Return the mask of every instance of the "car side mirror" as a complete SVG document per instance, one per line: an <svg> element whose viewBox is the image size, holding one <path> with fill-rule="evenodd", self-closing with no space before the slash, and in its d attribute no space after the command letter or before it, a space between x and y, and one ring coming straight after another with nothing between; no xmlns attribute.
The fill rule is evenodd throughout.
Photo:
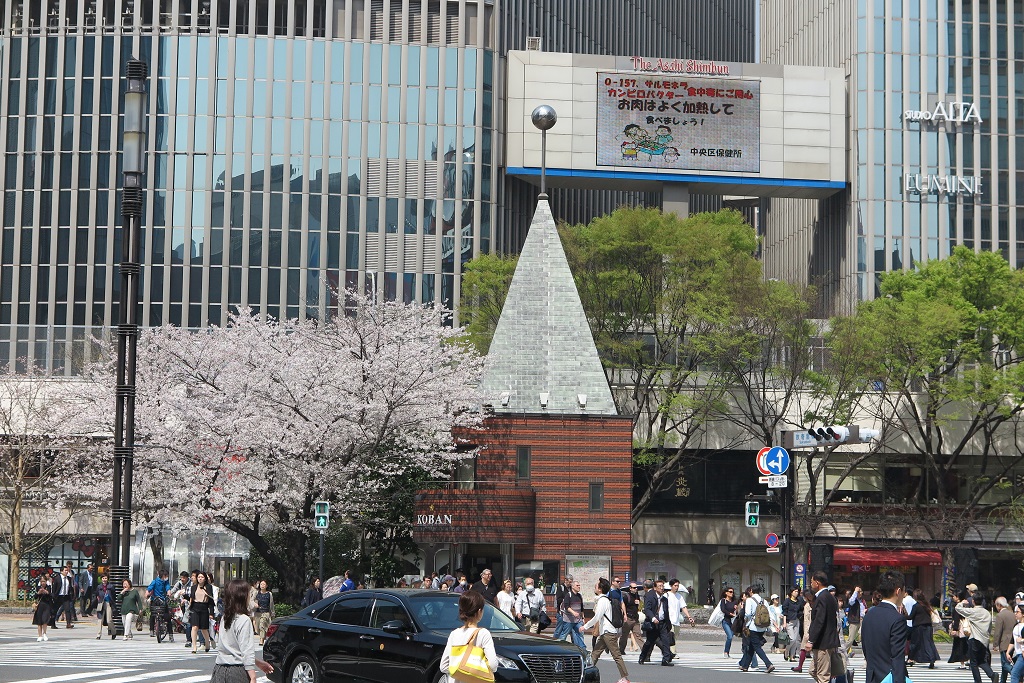
<svg viewBox="0 0 1024 683"><path fill-rule="evenodd" d="M381 628L385 633L400 634L406 633L409 629L408 625L401 620L392 620L384 623Z"/></svg>

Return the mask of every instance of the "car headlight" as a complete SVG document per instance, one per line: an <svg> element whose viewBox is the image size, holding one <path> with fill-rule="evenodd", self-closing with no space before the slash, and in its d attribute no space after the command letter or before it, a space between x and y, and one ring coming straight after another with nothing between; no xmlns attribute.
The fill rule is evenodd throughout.
<svg viewBox="0 0 1024 683"><path fill-rule="evenodd" d="M520 668L516 661L499 655L497 656L498 666L500 668L516 670Z"/></svg>

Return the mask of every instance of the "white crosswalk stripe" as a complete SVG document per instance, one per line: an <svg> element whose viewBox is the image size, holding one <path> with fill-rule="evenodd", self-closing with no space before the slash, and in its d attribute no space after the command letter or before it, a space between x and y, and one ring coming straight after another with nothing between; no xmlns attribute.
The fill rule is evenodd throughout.
<svg viewBox="0 0 1024 683"><path fill-rule="evenodd" d="M7 665L63 667L78 669L93 668L109 668L113 665L122 668L128 668L163 663L188 664L189 658L204 659L215 657L215 653L192 655L181 640L159 644L148 638L139 638L129 641L104 639L100 640L70 639L61 641L55 635L47 642L36 642L34 638L17 644L11 643L5 644L3 660Z"/></svg>
<svg viewBox="0 0 1024 683"><path fill-rule="evenodd" d="M65 676L41 679L33 678L13 683L43 683L51 681L65 683L132 683L136 681L146 681L150 683L170 682L181 683L189 682L196 683L200 681L209 680L209 674L182 678L183 674L196 674L196 669L172 669L163 671L142 673L138 672L131 672L126 675L110 677L114 672L125 671L117 669L110 670L93 670Z"/></svg>
<svg viewBox="0 0 1024 683"><path fill-rule="evenodd" d="M971 683L973 679L970 670L959 669L957 664L937 662L934 669L919 665L907 669L914 683ZM673 661L676 667L683 668L732 672L738 671L739 656L735 655L728 660L719 654L713 656L702 653L686 653L677 655ZM808 662L802 672L791 672L792 663L784 661L781 655L769 656L776 668L771 676L808 680ZM639 673L648 667L656 667L660 660L656 650L651 663L642 666L638 664L638 654L625 654L624 659L630 671L631 679L643 680L643 676ZM855 673L855 680L863 680L864 660L859 656L851 660L851 668ZM612 662L610 655L606 654L600 659ZM756 672L752 664L747 673ZM763 663L757 671L764 674Z"/></svg>

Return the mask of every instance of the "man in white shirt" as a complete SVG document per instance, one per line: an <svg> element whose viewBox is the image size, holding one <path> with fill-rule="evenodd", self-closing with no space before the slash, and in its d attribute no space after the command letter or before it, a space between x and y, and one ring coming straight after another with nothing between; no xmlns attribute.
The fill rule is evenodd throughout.
<svg viewBox="0 0 1024 683"><path fill-rule="evenodd" d="M605 578L600 578L595 586L596 599L594 616L583 625L584 630L597 626L598 635L592 656L592 660L595 666L605 650L609 651L618 669L620 676L618 683L628 683L628 672L617 644L619 628L614 625L611 602L607 596L610 590L610 582Z"/></svg>
<svg viewBox="0 0 1024 683"><path fill-rule="evenodd" d="M515 614L529 623L529 633L539 633L539 616L541 612L546 613L546 602L542 592L536 590L533 578L527 576L524 580L524 589L517 595L513 608Z"/></svg>
<svg viewBox="0 0 1024 683"><path fill-rule="evenodd" d="M686 603L686 598L688 594L685 589L680 590L680 583L677 579L672 578L669 583L670 589L666 594L669 606L669 619L671 623L673 637L671 648L672 652L676 653L676 639L681 636L681 612L685 614L687 619L693 626L695 622L688 610Z"/></svg>

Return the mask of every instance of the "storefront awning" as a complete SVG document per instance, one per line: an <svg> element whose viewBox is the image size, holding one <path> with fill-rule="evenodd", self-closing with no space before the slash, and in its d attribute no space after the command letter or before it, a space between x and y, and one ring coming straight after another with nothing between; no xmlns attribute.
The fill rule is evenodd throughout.
<svg viewBox="0 0 1024 683"><path fill-rule="evenodd" d="M837 565L870 565L881 566L904 565L941 566L943 561L941 552L935 551L907 550L895 550L895 551L875 549L841 548L834 548L833 563Z"/></svg>

